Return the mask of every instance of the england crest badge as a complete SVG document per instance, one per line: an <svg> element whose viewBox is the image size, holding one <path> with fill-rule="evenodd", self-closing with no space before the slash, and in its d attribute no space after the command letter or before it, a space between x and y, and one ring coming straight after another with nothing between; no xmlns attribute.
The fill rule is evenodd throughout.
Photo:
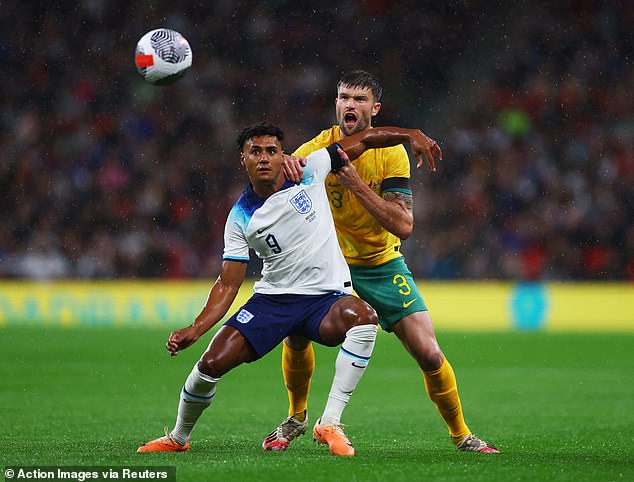
<svg viewBox="0 0 634 482"><path fill-rule="evenodd" d="M301 190L300 192L290 199L290 202L297 212L301 214L306 214L310 212L312 208L312 201L308 195L306 194L305 190Z"/></svg>
<svg viewBox="0 0 634 482"><path fill-rule="evenodd" d="M245 324L249 322L254 316L253 314L248 311L244 309L241 309L241 310L236 317L237 321L243 324Z"/></svg>

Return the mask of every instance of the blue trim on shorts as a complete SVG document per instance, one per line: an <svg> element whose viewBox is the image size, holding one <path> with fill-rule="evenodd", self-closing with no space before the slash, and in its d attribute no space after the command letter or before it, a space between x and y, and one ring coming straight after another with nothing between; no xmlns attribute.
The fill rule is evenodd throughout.
<svg viewBox="0 0 634 482"><path fill-rule="evenodd" d="M226 321L225 325L233 327L243 336L253 349L259 359L278 345L285 338L296 333L320 344L325 344L319 334L319 328L322 321L334 303L345 296L351 296L346 293L338 291L317 295L268 295L256 293Z"/></svg>

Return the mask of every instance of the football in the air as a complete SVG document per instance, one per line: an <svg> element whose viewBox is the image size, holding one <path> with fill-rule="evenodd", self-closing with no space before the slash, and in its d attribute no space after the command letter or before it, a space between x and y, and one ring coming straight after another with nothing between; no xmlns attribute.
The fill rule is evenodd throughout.
<svg viewBox="0 0 634 482"><path fill-rule="evenodd" d="M135 63L137 70L144 79L151 84L160 85L168 85L173 83L184 75L190 68L192 64L192 52L188 41L179 33L173 30L165 28L159 28L146 33L139 41L136 46Z"/></svg>

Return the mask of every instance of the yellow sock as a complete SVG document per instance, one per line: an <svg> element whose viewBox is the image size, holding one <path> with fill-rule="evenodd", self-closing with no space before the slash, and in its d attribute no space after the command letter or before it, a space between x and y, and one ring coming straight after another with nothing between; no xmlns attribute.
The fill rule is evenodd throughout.
<svg viewBox="0 0 634 482"><path fill-rule="evenodd" d="M304 412L307 408L307 402L311 378L314 370L314 354L312 343L303 351L295 351L283 343L282 356L282 371L289 398L289 416L294 416L301 420L304 416Z"/></svg>
<svg viewBox="0 0 634 482"><path fill-rule="evenodd" d="M459 444L466 436L470 434L470 431L464 420L454 372L446 357L439 369L429 372L423 372L427 391L429 397L435 404L438 410L448 427L449 432L455 444Z"/></svg>

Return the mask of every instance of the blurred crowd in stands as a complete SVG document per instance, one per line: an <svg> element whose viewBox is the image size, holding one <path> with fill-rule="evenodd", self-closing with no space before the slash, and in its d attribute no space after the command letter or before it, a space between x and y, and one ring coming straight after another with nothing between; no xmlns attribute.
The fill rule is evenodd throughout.
<svg viewBox="0 0 634 482"><path fill-rule="evenodd" d="M402 247L415 277L440 279L597 280L634 280L634 44L634 5L626 1L604 2L577 1L531 7L532 16L517 15L530 7L522 1L495 6L483 1L441 2L342 0L326 10L315 2L257 1L157 2L146 10L134 2L88 0L81 2L30 2L0 11L0 203L0 278L164 278L215 277L221 260L225 215L244 189L245 179L233 141L242 126L267 119L284 127L288 152L334 123L335 84L342 73L359 67L377 74L385 86L383 109L374 124L418 127L439 141L445 153L437 174L412 170L416 230ZM183 80L170 87L148 86L134 70L133 57L136 41L146 32L161 25L179 30L192 44L194 67Z"/></svg>

